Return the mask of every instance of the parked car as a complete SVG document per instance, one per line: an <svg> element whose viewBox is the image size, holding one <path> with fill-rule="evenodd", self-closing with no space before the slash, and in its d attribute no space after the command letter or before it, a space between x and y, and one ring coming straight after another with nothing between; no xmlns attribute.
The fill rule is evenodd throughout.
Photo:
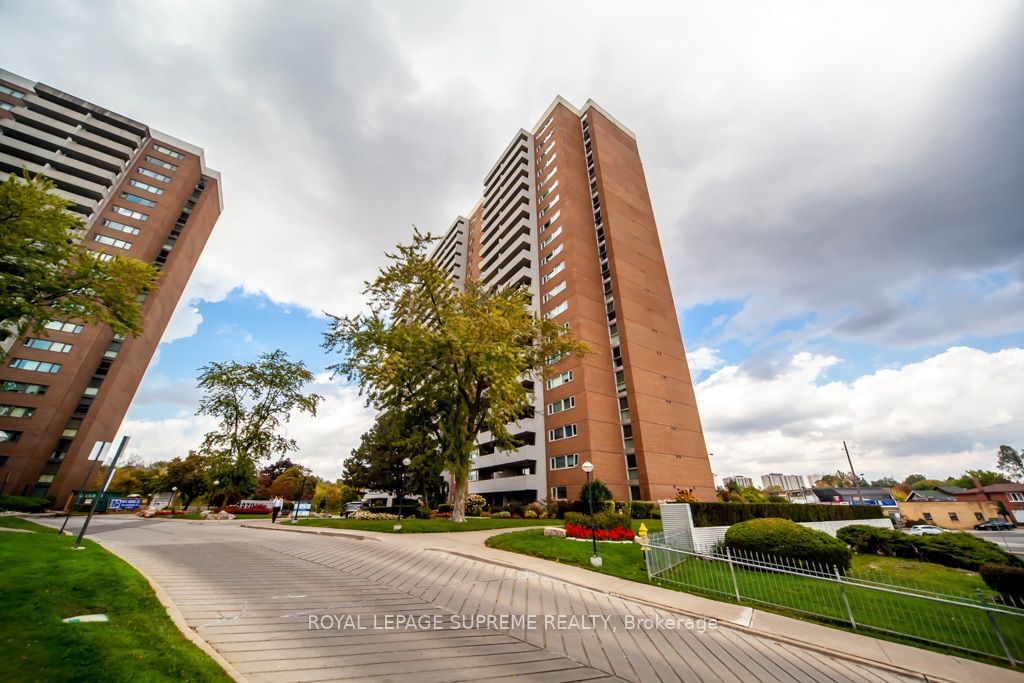
<svg viewBox="0 0 1024 683"><path fill-rule="evenodd" d="M365 505L360 501L353 501L345 504L341 514L342 517L350 517L356 513L357 511L365 509Z"/></svg>
<svg viewBox="0 0 1024 683"><path fill-rule="evenodd" d="M934 525L913 525L910 530L910 534L922 536L927 535L936 535L944 533L947 531Z"/></svg>
<svg viewBox="0 0 1024 683"><path fill-rule="evenodd" d="M985 522L977 524L973 527L976 530L997 531L1014 529L1016 525L1010 522L1000 519L990 519Z"/></svg>

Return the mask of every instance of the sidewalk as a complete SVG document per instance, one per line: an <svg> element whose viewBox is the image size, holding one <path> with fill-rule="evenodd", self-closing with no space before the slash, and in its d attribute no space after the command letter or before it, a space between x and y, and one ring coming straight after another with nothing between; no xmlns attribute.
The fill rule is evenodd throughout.
<svg viewBox="0 0 1024 683"><path fill-rule="evenodd" d="M787 642L832 656L846 658L856 662L868 662L928 681L974 682L979 683L1024 682L1024 674L975 661L848 632L743 606L713 600L686 593L625 580L573 566L486 547L483 542L491 536L518 530L514 529L448 533L394 534L363 531L350 531L318 527L297 527L258 521L253 523L242 523L242 527L326 536L418 547L534 574L607 595L690 616L719 620L719 624L738 630Z"/></svg>

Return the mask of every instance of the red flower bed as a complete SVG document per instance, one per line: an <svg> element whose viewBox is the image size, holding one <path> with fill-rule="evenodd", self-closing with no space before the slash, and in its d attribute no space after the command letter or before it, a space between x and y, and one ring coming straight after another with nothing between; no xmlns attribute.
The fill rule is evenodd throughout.
<svg viewBox="0 0 1024 683"><path fill-rule="evenodd" d="M232 514L272 514L272 509L268 506L262 505L248 506L244 507L235 505L224 507L223 511Z"/></svg>
<svg viewBox="0 0 1024 683"><path fill-rule="evenodd" d="M633 539L635 535L632 530L622 527L618 527L610 530L600 529L596 529L595 536L597 540L620 541L628 541ZM565 524L566 537L583 538L587 539L591 538L591 529L586 526L575 524Z"/></svg>
<svg viewBox="0 0 1024 683"><path fill-rule="evenodd" d="M431 518L452 518L452 513L450 512L431 512Z"/></svg>

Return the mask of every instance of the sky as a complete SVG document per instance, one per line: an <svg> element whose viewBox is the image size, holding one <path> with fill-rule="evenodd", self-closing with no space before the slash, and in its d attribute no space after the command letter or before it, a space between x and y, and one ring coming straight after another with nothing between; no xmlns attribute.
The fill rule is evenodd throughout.
<svg viewBox="0 0 1024 683"><path fill-rule="evenodd" d="M1024 3L1005 1L787 2L554 3L233 1L39 2L0 0L2 67L109 108L204 148L208 165L222 172L225 209L122 426L136 454L149 461L184 455L214 424L197 416L196 369L211 361L247 360L280 347L318 374L313 389L326 397L318 417L294 416L287 429L302 449L291 457L332 478L373 418L355 388L324 371L336 359L319 347L327 313L359 311L363 284L384 262L384 250L411 235L412 225L440 233L479 199L485 174L518 129L531 127L557 94L578 105L591 97L637 133L715 475L814 474L846 469L844 439L864 476L958 475L968 468L994 469L999 444L1024 447L1024 74Z"/></svg>

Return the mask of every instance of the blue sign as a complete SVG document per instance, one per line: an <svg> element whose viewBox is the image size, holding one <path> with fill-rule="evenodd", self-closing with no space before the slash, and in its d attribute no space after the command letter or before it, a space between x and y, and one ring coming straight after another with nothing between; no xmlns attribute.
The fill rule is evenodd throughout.
<svg viewBox="0 0 1024 683"><path fill-rule="evenodd" d="M139 510L141 507L141 498L113 498L108 501L107 511L130 510Z"/></svg>
<svg viewBox="0 0 1024 683"><path fill-rule="evenodd" d="M296 517L308 517L310 513L311 506L311 502L307 501L300 501L296 503Z"/></svg>

